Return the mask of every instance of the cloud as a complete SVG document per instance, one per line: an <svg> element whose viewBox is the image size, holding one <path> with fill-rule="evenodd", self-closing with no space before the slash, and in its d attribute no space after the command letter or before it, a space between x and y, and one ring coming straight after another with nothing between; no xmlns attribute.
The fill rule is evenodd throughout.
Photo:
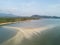
<svg viewBox="0 0 60 45"><path fill-rule="evenodd" d="M39 14L39 15L58 15L58 16L60 15L60 3L56 3L56 0L55 0L55 2L51 0L48 1L46 0L45 2L44 0L22 0L22 1L21 0L16 0L15 1L13 0L14 1L10 0L10 1L7 1L7 4L5 0L5 3L4 4L2 2L3 6L0 4L1 7L0 7L0 10L1 10L0 12L11 13L16 15L29 16L34 14ZM50 3L53 2L53 3ZM8 2L10 2L8 3ZM43 1L44 1L44 2ZM57 1L58 2L58 1ZM5 4L6 3L6 4Z"/></svg>

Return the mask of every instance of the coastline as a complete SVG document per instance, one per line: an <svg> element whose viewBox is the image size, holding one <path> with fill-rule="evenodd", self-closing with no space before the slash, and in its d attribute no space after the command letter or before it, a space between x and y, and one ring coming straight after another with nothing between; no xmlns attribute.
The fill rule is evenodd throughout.
<svg viewBox="0 0 60 45"><path fill-rule="evenodd" d="M10 22L0 23L0 26L3 25L15 23L19 22L23 22L28 21L26 22L31 21L34 19L31 20L26 20L22 21ZM36 19L34 20L38 20L40 19Z"/></svg>
<svg viewBox="0 0 60 45"><path fill-rule="evenodd" d="M0 26L3 25L15 23L17 22L7 22L5 23L0 23Z"/></svg>

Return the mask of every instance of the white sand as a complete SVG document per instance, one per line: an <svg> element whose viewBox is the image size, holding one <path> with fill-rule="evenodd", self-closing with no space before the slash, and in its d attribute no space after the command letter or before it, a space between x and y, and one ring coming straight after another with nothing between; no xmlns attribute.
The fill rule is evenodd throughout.
<svg viewBox="0 0 60 45"><path fill-rule="evenodd" d="M23 40L24 36L25 38L30 39L32 36L34 32L36 35L39 35L36 32L40 33L42 31L55 27L55 26L52 25L49 25L44 27L40 27L40 28L30 28L29 26L28 28L8 27L8 26L3 26L4 28L12 28L18 30L18 33L16 34L17 35L4 42L3 44L0 45L9 45L9 43L12 43L11 45L18 45L19 43L21 43L22 40ZM13 43L12 42L13 42Z"/></svg>
<svg viewBox="0 0 60 45"><path fill-rule="evenodd" d="M13 23L17 23L15 22L7 22L5 23L0 23L0 25L10 24Z"/></svg>

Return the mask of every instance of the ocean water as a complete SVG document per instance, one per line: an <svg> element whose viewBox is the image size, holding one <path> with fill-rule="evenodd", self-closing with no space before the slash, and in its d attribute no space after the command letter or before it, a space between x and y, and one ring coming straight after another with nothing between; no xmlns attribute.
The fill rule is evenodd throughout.
<svg viewBox="0 0 60 45"><path fill-rule="evenodd" d="M18 22L14 24L11 24L0 26L0 45L60 45L60 19L43 19L39 20L34 20L22 22Z"/></svg>

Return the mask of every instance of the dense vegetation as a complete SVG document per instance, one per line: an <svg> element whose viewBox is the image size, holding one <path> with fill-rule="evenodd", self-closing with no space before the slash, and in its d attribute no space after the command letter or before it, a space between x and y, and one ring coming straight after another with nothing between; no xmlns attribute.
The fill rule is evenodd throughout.
<svg viewBox="0 0 60 45"><path fill-rule="evenodd" d="M0 18L0 23L11 22L21 21L28 20L36 19L38 18L26 17L10 17L8 18Z"/></svg>

